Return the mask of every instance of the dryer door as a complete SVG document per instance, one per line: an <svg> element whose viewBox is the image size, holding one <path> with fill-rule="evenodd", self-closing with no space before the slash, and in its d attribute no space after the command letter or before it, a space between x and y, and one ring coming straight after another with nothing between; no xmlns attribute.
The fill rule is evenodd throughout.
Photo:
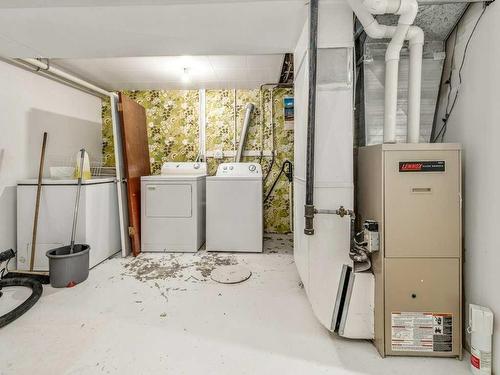
<svg viewBox="0 0 500 375"><path fill-rule="evenodd" d="M158 217L166 218L170 217L183 218L188 218L192 216L192 186L189 184L146 184L146 192L145 213L147 217Z"/></svg>

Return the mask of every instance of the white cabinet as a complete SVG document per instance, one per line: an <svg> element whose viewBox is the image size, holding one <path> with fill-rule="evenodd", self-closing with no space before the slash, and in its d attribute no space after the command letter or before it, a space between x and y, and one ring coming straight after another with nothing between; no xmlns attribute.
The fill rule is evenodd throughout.
<svg viewBox="0 0 500 375"><path fill-rule="evenodd" d="M117 252L121 249L119 233L119 225L117 201L117 190L114 178L97 178L83 182L80 200L78 223L76 234L76 243L84 243L90 245L90 267L93 267ZM57 180L45 179L43 183L41 193L35 256L34 270L41 271L48 271L48 260L45 253L52 248L68 245L70 241L74 207L77 189L76 180ZM17 181L17 269L22 270L28 270L31 254L31 246L37 184L35 179Z"/></svg>

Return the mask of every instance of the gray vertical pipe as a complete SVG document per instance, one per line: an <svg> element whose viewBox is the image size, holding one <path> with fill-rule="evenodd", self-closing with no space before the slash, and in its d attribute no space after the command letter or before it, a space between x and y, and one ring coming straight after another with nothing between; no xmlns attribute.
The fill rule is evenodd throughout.
<svg viewBox="0 0 500 375"><path fill-rule="evenodd" d="M315 121L316 99L316 81L317 59L317 45L318 23L318 0L310 0L309 15L309 83L308 106L307 140L306 163L306 191L305 218L305 224L304 233L307 235L314 235L314 158L315 136Z"/></svg>
<svg viewBox="0 0 500 375"><path fill-rule="evenodd" d="M235 155L235 162L241 162L246 141L252 112L254 109L254 105L251 103L247 103L246 108L245 115L241 131L237 152Z"/></svg>

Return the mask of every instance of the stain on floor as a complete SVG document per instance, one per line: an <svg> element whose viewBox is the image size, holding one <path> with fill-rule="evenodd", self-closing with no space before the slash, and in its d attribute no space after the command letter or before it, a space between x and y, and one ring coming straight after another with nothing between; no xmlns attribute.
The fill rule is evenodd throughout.
<svg viewBox="0 0 500 375"><path fill-rule="evenodd" d="M186 281L207 281L211 273L216 267L226 265L234 265L238 264L236 257L232 255L222 255L215 253L210 253L201 251L196 254L173 254L171 253L159 258L148 254L142 254L137 257L130 260L124 260L125 264L123 266L125 270L121 275L124 276L133 277L142 282L154 280L183 279Z"/></svg>
<svg viewBox="0 0 500 375"><path fill-rule="evenodd" d="M195 261L193 264L196 268L196 270L200 272L204 279L208 279L212 271L216 268L220 266L236 265L238 262L235 256L231 255L227 256L220 255L216 253L205 253L205 255L202 255L199 261Z"/></svg>
<svg viewBox="0 0 500 375"><path fill-rule="evenodd" d="M249 267L244 253L226 253L208 252L204 249L194 253L143 253L134 258L126 258L121 260L122 266L121 278L132 278L142 283L148 284L150 288L157 289L161 297L168 303L170 293L186 292L190 285L209 282L213 282L210 278L212 271L217 268L223 266L237 265L242 263ZM289 257L293 252L293 235L271 234L266 234L264 238L264 250L262 255L266 256L272 254L278 258Z"/></svg>
<svg viewBox="0 0 500 375"><path fill-rule="evenodd" d="M198 282L204 282L209 280L211 272L219 266L238 265L237 253L233 254L208 252L204 250L201 250L195 254L191 253L167 253L163 256L159 257L155 254L142 253L138 257L123 259L123 266L125 270L120 276L132 277L142 282L175 279L181 279L185 281ZM278 253L287 254L293 253L293 239L291 235L269 234L264 235L264 254L274 254ZM154 284L160 289L157 283Z"/></svg>

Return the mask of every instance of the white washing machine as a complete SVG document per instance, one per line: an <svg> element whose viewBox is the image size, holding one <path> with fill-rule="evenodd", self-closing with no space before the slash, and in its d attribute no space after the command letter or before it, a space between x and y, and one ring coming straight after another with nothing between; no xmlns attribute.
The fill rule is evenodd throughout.
<svg viewBox="0 0 500 375"><path fill-rule="evenodd" d="M196 252L205 243L205 182L207 170L206 163L182 162L169 162L162 165L161 175L147 176L141 177L141 250L145 252Z"/></svg>
<svg viewBox="0 0 500 375"><path fill-rule="evenodd" d="M206 247L208 251L249 252L263 252L263 217L262 196L263 182L261 165L257 163L223 163L218 166L216 176L208 177L206 182L207 196L207 232Z"/></svg>

